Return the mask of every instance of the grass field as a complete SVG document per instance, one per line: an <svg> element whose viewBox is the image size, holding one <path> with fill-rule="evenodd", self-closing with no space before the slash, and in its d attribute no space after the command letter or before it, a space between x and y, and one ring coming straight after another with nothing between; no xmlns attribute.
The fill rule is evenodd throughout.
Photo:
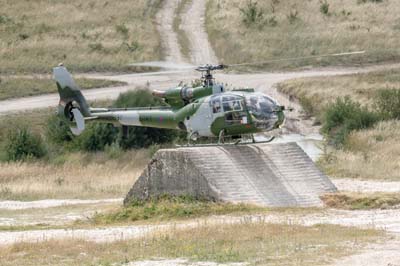
<svg viewBox="0 0 400 266"><path fill-rule="evenodd" d="M398 60L400 56L399 40L400 21L397 15L400 11L400 5L395 1L364 1L366 2L341 0L335 1L328 1L329 6L326 14L321 11L322 1L316 0L303 1L299 0L273 0L259 1L255 0L251 2L257 3L252 16L247 7L249 1L233 0L223 0L215 1L209 0L207 6L207 16L206 25L210 40L221 62L230 63L257 62L270 59L279 59L349 51L366 50L367 54L363 56L339 57L332 58L278 62L262 66L268 69L276 69L295 68L305 66L345 66L369 63L378 63ZM243 20L245 16L244 14L248 15L246 24ZM243 14L240 9L245 10Z"/></svg>
<svg viewBox="0 0 400 266"><path fill-rule="evenodd" d="M52 198L57 199L69 198L88 199L109 198L124 197L144 168L150 155L147 150L133 150L123 153L119 158L110 158L105 152L93 153L70 153L61 155L57 158L53 158L53 163L49 163L44 161L32 162L18 162L0 163L0 200L32 200Z"/></svg>
<svg viewBox="0 0 400 266"><path fill-rule="evenodd" d="M161 55L159 35L154 24L154 16L160 5L161 0L138 0L133 3L126 0L115 2L111 2L107 0L93 1L76 0L70 1L58 1L42 0L33 2L28 0L16 1L1 0L0 23L0 56L1 60L0 69L0 74L11 73L50 73L51 67L63 61L73 72L102 71L128 71L128 63L160 59Z"/></svg>
<svg viewBox="0 0 400 266"><path fill-rule="evenodd" d="M400 122L395 120L391 120L378 123L372 128L365 130L355 131L350 134L345 144L344 149L328 149L328 153L320 161L320 166L324 169L327 174L337 177L347 177L365 179L390 180L400 180L400 165L397 159L400 153L399 137L398 133L400 129ZM296 79L279 84L278 88L280 91L299 99L305 109L312 115L322 118L326 106L334 101L338 97L350 96L352 100L359 102L373 110L373 99L379 90L389 88L400 89L400 69L384 71L376 72L365 74L357 74L340 76Z"/></svg>
<svg viewBox="0 0 400 266"><path fill-rule="evenodd" d="M321 265L357 251L368 242L375 241L383 237L381 232L373 230L362 230L354 228L331 225L322 225L307 227L292 225L278 225L261 222L253 223L244 223L240 224L224 225L206 225L190 229L180 230L178 229L156 235L150 235L141 239L102 244L73 240L51 241L33 244L23 243L0 249L1 265L117 265L123 265L131 261L155 258L188 258L195 261L237 262L246 261L253 265Z"/></svg>
<svg viewBox="0 0 400 266"><path fill-rule="evenodd" d="M49 149L49 157L41 160L29 160L25 162L0 162L0 200L31 200L51 198L83 198L81 199L124 197L145 166L151 154L149 150L133 150L120 153L116 156L107 152L88 153L64 150L62 146L52 145ZM8 132L17 126L26 125L36 134L45 136L48 118L55 111L52 107L48 109L39 110L8 116L0 117L0 155L4 156L4 144Z"/></svg>
<svg viewBox="0 0 400 266"><path fill-rule="evenodd" d="M6 100L4 99L14 98L44 94L49 93L57 93L57 88L54 80L47 78L26 78L6 77L2 77L0 83L0 100ZM77 78L75 81L80 88L84 90L87 89L116 86L124 85L126 83L115 81L104 80L98 79L93 79Z"/></svg>

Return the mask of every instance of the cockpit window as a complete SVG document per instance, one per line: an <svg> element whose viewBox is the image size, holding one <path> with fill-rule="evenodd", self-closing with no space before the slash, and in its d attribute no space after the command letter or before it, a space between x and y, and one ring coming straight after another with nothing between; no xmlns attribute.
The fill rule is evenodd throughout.
<svg viewBox="0 0 400 266"><path fill-rule="evenodd" d="M222 103L224 112L240 111L243 110L242 101L240 97L231 95L232 96L223 96L222 99Z"/></svg>
<svg viewBox="0 0 400 266"><path fill-rule="evenodd" d="M276 105L271 99L265 96L251 95L253 96L250 96L246 97L246 101L248 109L254 114L264 114L273 113Z"/></svg>
<svg viewBox="0 0 400 266"><path fill-rule="evenodd" d="M222 111L221 105L221 101L220 97L216 97L218 98L214 98L211 100L211 104L213 111L213 113L218 113Z"/></svg>

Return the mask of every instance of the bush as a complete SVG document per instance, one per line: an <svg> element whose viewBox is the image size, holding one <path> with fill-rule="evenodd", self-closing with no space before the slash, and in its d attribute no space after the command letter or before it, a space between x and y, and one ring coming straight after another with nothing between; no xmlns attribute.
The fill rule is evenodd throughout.
<svg viewBox="0 0 400 266"><path fill-rule="evenodd" d="M400 119L400 90L398 89L386 89L378 91L377 97L375 99L375 107L380 115L383 119Z"/></svg>
<svg viewBox="0 0 400 266"><path fill-rule="evenodd" d="M245 8L240 8L240 11L243 17L242 22L248 27L252 25L262 21L263 19L264 11L260 8L258 8L257 4L259 3L255 2L251 1L253 0L249 0L246 5Z"/></svg>
<svg viewBox="0 0 400 266"><path fill-rule="evenodd" d="M148 89L139 89L131 91L130 91L123 93L121 93L114 103L113 106L118 108L141 107L162 106L166 106L166 105L161 99L154 97Z"/></svg>
<svg viewBox="0 0 400 266"><path fill-rule="evenodd" d="M126 26L125 24L118 24L120 25L116 25L116 32L121 34L122 35L126 38L127 38L129 34L129 30Z"/></svg>
<svg viewBox="0 0 400 266"><path fill-rule="evenodd" d="M287 15L287 19L288 19L290 24L294 24L298 19L298 16L299 14L297 9L291 9L290 13Z"/></svg>
<svg viewBox="0 0 400 266"><path fill-rule="evenodd" d="M22 127L15 130L11 130L8 132L5 149L6 149L6 159L9 161L19 161L31 158L39 158L44 157L47 153L41 137L33 134L31 132L28 128Z"/></svg>
<svg viewBox="0 0 400 266"><path fill-rule="evenodd" d="M320 1L320 12L325 15L328 15L329 13L329 3L325 0L324 1Z"/></svg>
<svg viewBox="0 0 400 266"><path fill-rule="evenodd" d="M348 135L352 130L356 130L368 128L372 126L379 120L379 116L375 113L369 111L366 107L362 107L359 103L354 102L348 97L343 98L338 98L335 103L328 107L324 115L322 131L326 134L329 142L334 145L338 147L342 146L345 142Z"/></svg>
<svg viewBox="0 0 400 266"><path fill-rule="evenodd" d="M79 147L84 150L92 152L95 151L104 151L105 147L114 143L118 138L119 132L118 128L116 128L111 124L107 124L96 122L87 125L87 127L80 137L78 143L79 141Z"/></svg>
<svg viewBox="0 0 400 266"><path fill-rule="evenodd" d="M68 119L59 115L54 115L50 116L47 122L47 126L46 135L48 139L54 143L59 144L72 141L74 137L70 129L69 123Z"/></svg>

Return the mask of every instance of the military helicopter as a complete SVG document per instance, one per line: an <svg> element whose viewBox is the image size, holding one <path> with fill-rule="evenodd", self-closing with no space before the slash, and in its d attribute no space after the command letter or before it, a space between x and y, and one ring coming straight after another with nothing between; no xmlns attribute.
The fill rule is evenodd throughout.
<svg viewBox="0 0 400 266"><path fill-rule="evenodd" d="M60 98L58 109L58 114L65 116L68 120L75 123L77 127L71 127L72 134L79 135L84 131L86 122L95 120L107 123L120 124L123 130L123 134L127 134L127 127L132 126L149 127L182 130L187 132L188 143L202 137L218 137L218 144L224 144L227 136L251 136L251 143L255 142L253 133L268 132L283 126L285 119L284 113L287 109L269 96L251 89L238 89L227 91L223 85L215 82L212 72L228 68L224 64L215 65L208 64L194 68L201 73L201 85L194 87L182 85L162 91L153 90L153 95L163 99L169 106L165 107L131 108L94 108L89 106L79 88L74 81L71 75L63 65L53 68L53 75L56 82ZM363 52L340 53L322 56L333 56L363 53ZM245 143L240 139L232 144ZM273 141L272 137L263 142Z"/></svg>

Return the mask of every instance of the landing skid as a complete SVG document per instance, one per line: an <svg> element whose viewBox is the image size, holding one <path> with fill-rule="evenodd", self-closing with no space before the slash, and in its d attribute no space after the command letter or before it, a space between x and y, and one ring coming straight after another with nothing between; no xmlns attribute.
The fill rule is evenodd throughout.
<svg viewBox="0 0 400 266"><path fill-rule="evenodd" d="M275 138L275 136L271 136L269 139L262 141L254 141L256 140L251 141L247 141L243 142L241 139L237 141L233 142L216 143L202 144L189 143L185 145L180 145L176 144L175 146L179 148L190 147L201 147L228 146L248 145L255 144L269 143L273 141Z"/></svg>

